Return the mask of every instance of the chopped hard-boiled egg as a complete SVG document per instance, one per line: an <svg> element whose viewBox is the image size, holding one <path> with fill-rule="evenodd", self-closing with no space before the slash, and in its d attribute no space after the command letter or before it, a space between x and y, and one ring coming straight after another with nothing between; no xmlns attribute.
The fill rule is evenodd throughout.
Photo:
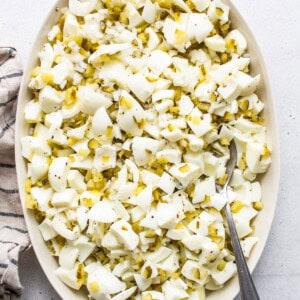
<svg viewBox="0 0 300 300"><path fill-rule="evenodd" d="M229 15L230 7L221 0L131 0L69 0L69 7L63 9L61 18L48 34L48 40L39 53L39 64L32 72L29 87L34 91L24 110L24 118L29 127L28 135L21 139L22 153L27 162L26 205L36 216L40 232L52 254L57 257L59 266L55 274L65 285L77 290L82 288L88 293L87 298L101 300L155 300L206 299L205 290L219 290L237 271L227 234L227 225L222 212L225 202L224 196L217 192L216 185L223 186L227 179L226 166L229 156L229 145L233 139L237 146L238 162L227 191L233 216L244 254L247 258L257 241L251 220L263 209L261 185L255 179L258 174L266 172L271 162L271 153L261 115L265 103L255 94L260 82L260 75L249 72L250 57L247 53L247 41L240 30L232 27Z"/></svg>

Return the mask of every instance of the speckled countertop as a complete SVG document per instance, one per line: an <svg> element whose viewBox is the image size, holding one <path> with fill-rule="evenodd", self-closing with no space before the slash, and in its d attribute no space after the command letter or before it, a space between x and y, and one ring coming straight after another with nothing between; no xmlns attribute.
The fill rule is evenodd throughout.
<svg viewBox="0 0 300 300"><path fill-rule="evenodd" d="M283 1L279 0L268 1L254 0L233 0L255 35L261 48L267 64L277 108L277 116L279 120L281 155L282 164L281 169L281 182L276 215L267 245L254 273L254 279L262 299L271 300L300 300L300 236L299 232L300 224L300 160L298 148L300 141L300 42L299 35L300 21L299 17L300 1L294 0ZM23 0L0 0L0 44L12 45L17 48L25 64L33 41L42 22L55 1ZM37 300L60 299L48 282L39 265L32 250L31 250L21 256L20 263L20 269L21 279L24 286L23 300Z"/></svg>

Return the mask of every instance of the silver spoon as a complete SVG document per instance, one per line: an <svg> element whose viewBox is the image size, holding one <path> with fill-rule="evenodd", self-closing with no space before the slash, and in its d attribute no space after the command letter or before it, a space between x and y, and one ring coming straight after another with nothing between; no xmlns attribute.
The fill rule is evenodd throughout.
<svg viewBox="0 0 300 300"><path fill-rule="evenodd" d="M260 299L256 289L247 265L240 243L236 230L229 202L227 191L228 185L231 180L237 161L237 153L236 146L234 141L232 141L229 147L230 153L230 157L227 163L226 168L226 174L228 174L225 184L221 187L220 185L216 185L217 191L226 197L225 213L227 220L231 238L234 253L236 262L240 288L240 296L242 300L258 300Z"/></svg>

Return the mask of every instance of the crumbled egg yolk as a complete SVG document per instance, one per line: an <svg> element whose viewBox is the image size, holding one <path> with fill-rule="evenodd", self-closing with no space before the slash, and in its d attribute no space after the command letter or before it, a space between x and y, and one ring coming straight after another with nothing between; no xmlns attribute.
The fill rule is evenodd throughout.
<svg viewBox="0 0 300 300"><path fill-rule="evenodd" d="M235 260L225 253L232 254L227 235L222 203L214 185L224 185L227 179L226 166L229 145L233 138L238 143L239 159L230 189L232 194L231 211L237 215L243 208L245 226L240 227L252 229L240 233L242 237L254 236L253 214L263 209L260 187L254 176L266 171L270 162L271 150L263 138L265 131L261 114L263 104L256 94L257 78L249 75L249 59L244 54L248 46L241 33L232 28L228 15L229 7L221 2L216 6L215 1L186 1L158 0L141 2L134 0L124 3L120 1L70 1L70 5L49 34L49 40L40 53L40 65L33 69L29 86L35 95L25 110L25 118L30 127L30 134L22 140L23 154L28 163L28 177L24 184L26 208L33 210L41 232L52 254L67 261L60 266L57 275L64 283L75 289L85 286L90 293L87 298L114 297L148 300L169 297L168 290L179 289L185 300L202 286L205 295L205 284L220 288L235 274ZM96 276L97 268L104 266L109 275ZM195 268L191 255L198 255L201 259ZM253 244L244 239L245 247L252 248ZM199 247L199 238L205 242L202 251Z"/></svg>

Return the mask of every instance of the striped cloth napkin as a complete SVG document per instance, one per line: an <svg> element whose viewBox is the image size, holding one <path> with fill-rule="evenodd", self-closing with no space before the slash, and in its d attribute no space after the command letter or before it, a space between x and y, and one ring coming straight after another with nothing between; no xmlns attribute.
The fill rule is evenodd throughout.
<svg viewBox="0 0 300 300"><path fill-rule="evenodd" d="M12 299L17 297L21 293L22 289L18 273L18 263L19 253L29 247L29 240L25 224L19 199L15 169L14 152L14 132L15 116L17 101L17 97L22 74L22 68L15 49L10 47L0 47L0 299Z"/></svg>

